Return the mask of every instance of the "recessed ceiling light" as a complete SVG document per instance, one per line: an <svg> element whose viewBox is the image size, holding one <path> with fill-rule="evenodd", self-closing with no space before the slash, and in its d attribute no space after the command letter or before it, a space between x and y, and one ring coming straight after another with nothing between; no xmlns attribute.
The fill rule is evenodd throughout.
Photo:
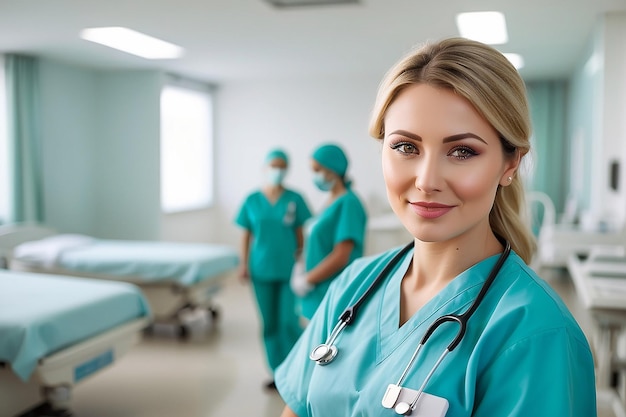
<svg viewBox="0 0 626 417"><path fill-rule="evenodd" d="M520 69L524 67L524 61L522 56L518 54L514 53L505 53L503 54L515 68L519 70Z"/></svg>
<svg viewBox="0 0 626 417"><path fill-rule="evenodd" d="M86 40L97 43L125 52L139 56L148 59L171 59L180 57L184 52L183 48L173 44L144 34L124 27L101 27L84 29L80 32L80 37Z"/></svg>
<svg viewBox="0 0 626 417"><path fill-rule="evenodd" d="M479 12L461 13L456 16L456 21L459 32L461 36L488 44L505 44L508 40L507 29L504 15L499 12L489 11L487 12Z"/></svg>

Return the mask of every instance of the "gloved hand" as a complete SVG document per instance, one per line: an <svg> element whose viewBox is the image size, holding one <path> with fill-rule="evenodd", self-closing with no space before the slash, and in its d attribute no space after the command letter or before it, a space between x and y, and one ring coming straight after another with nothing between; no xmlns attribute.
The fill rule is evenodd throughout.
<svg viewBox="0 0 626 417"><path fill-rule="evenodd" d="M290 280L290 286L293 292L299 297L303 297L311 291L314 287L313 285L307 282L307 275L305 271L304 262L299 260L294 266L292 272Z"/></svg>

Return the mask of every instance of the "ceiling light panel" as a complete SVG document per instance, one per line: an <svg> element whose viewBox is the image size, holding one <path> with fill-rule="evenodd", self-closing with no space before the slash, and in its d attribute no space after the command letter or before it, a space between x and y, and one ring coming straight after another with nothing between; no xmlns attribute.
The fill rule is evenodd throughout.
<svg viewBox="0 0 626 417"><path fill-rule="evenodd" d="M173 59L182 56L184 50L179 46L124 27L101 27L81 30L80 37L86 40L97 43L128 53L148 59Z"/></svg>
<svg viewBox="0 0 626 417"><path fill-rule="evenodd" d="M508 42L508 37L505 18L502 13L494 11L487 11L485 12L479 12L461 13L456 16L456 21L459 32L462 37L493 45L498 44L503 44Z"/></svg>
<svg viewBox="0 0 626 417"><path fill-rule="evenodd" d="M518 70L524 67L524 61L522 56L518 54L512 53L505 53L503 54L509 61L514 67Z"/></svg>

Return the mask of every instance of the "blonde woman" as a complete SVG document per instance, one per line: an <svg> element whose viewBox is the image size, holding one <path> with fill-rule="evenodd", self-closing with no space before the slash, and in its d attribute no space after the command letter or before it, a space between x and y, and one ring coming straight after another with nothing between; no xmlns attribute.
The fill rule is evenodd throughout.
<svg viewBox="0 0 626 417"><path fill-rule="evenodd" d="M334 282L307 329L276 374L277 387L286 404L282 417L374 416L491 417L596 416L593 359L585 336L559 296L528 266L534 247L533 237L519 216L525 201L518 173L519 164L529 150L530 125L525 86L518 73L499 51L480 43L457 38L428 44L406 56L390 70L381 84L369 132L382 143L382 168L391 207L415 240L408 247L354 261Z"/></svg>

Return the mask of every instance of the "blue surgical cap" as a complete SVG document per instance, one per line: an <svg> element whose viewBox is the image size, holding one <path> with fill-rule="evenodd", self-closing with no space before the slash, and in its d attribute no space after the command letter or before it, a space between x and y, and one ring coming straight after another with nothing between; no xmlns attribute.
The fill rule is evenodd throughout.
<svg viewBox="0 0 626 417"><path fill-rule="evenodd" d="M281 149L277 148L272 150L266 155L265 162L269 164L272 160L277 159L281 159L286 162L285 163L289 164L287 153Z"/></svg>
<svg viewBox="0 0 626 417"><path fill-rule="evenodd" d="M317 148L313 153L312 158L325 168L337 174L341 177L345 176L348 166L348 160L343 150L338 146L334 144L326 144Z"/></svg>

